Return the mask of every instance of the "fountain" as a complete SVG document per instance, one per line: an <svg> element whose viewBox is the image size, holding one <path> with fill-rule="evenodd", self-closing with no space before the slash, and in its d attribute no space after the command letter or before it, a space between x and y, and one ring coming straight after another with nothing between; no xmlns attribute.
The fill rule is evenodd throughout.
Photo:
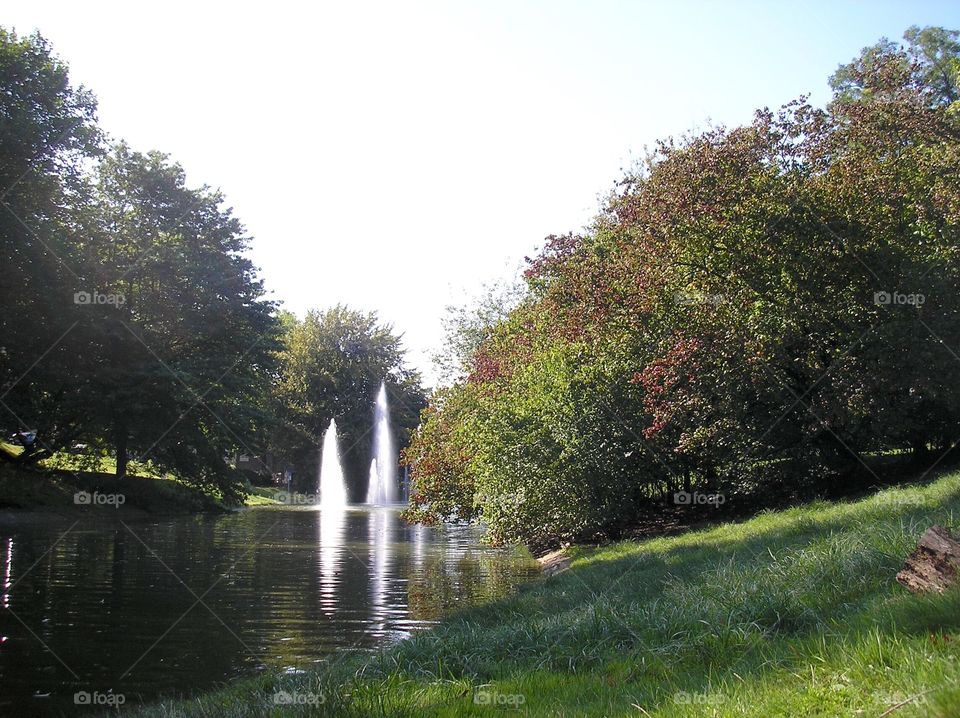
<svg viewBox="0 0 960 718"><path fill-rule="evenodd" d="M397 502L397 457L395 452L389 424L389 413L385 383L381 383L375 406L373 449L374 457L371 463L370 478L367 494L367 503L373 505L389 505Z"/></svg>
<svg viewBox="0 0 960 718"><path fill-rule="evenodd" d="M380 473L378 466L377 458L375 456L371 462L369 474L369 478L367 499L367 503L375 505L379 503L376 497L377 497L379 491Z"/></svg>
<svg viewBox="0 0 960 718"><path fill-rule="evenodd" d="M336 423L332 418L330 424L324 436L318 482L319 504L321 508L341 509L348 504L346 486L338 449Z"/></svg>

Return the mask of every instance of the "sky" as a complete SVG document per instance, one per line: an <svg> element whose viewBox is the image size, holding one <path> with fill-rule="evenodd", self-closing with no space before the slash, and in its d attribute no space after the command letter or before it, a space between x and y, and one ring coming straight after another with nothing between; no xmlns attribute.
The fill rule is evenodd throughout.
<svg viewBox="0 0 960 718"><path fill-rule="evenodd" d="M549 234L577 231L588 224L621 173L659 139L715 126L748 123L755 108L778 106L806 93L816 105L827 102L829 74L882 36L898 39L910 24L960 28L960 2L656 2L600 0L528 2L524 0L222 3L206 2L122 3L7 0L0 23L24 35L38 29L70 67L72 81L90 88L98 98L100 124L114 140L125 139L137 150L161 150L185 167L189 184L219 187L253 238L249 252L273 298L298 315L340 303L377 314L403 334L411 362L433 383L431 355L443 342L441 319L447 305L467 302L485 283L513 275Z"/></svg>

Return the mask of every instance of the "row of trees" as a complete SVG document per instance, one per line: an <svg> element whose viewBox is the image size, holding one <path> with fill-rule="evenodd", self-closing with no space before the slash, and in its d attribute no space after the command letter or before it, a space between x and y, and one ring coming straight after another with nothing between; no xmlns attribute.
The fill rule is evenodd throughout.
<svg viewBox="0 0 960 718"><path fill-rule="evenodd" d="M960 133L958 33L937 28L909 29L903 47L885 40L838 70L831 81L835 96L825 109L800 99L774 112L763 109L748 126L718 129L659 143L644 163L621 180L587 233L552 237L527 267L525 298L501 320L470 330L483 339L462 365L467 378L436 395L409 450L417 489L409 516L425 521L482 517L497 539L547 543L621 529L677 491L725 492L769 499L783 491L804 492L817 481L847 482L879 453L944 451L960 440Z"/></svg>
<svg viewBox="0 0 960 718"><path fill-rule="evenodd" d="M0 28L0 308L0 426L37 433L18 457L0 451L5 459L32 463L81 442L92 456L114 455L119 476L125 474L129 458L148 460L191 481L213 485L232 498L241 484L226 458L237 454L272 455L303 477L314 475L319 439L331 417L343 417L342 439L357 464L370 442L363 442L361 414L369 415L378 384L385 378L399 406L410 408L398 416L402 435L413 425L424 400L417 376L405 368L400 340L374 316L339 307L298 320L267 299L262 283L244 252L250 239L217 190L188 186L183 169L162 153L138 153L124 143L109 143L97 124L95 99L87 90L70 85L67 68L39 35L21 38Z"/></svg>

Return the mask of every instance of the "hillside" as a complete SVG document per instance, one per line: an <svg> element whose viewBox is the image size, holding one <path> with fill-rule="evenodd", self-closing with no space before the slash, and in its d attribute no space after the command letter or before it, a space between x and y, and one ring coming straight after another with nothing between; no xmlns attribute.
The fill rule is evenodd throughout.
<svg viewBox="0 0 960 718"><path fill-rule="evenodd" d="M335 715L489 715L493 705L531 715L644 715L675 718L698 716L960 716L960 589L940 597L912 597L893 578L925 527L937 522L957 531L960 512L960 474L953 473L927 485L890 489L856 502L817 503L679 536L574 550L570 571L531 585L512 598L459 614L434 629L375 656L354 655L336 660L319 674L260 677L186 703L171 702L142 710L142 716ZM277 693L303 705L276 704Z"/></svg>

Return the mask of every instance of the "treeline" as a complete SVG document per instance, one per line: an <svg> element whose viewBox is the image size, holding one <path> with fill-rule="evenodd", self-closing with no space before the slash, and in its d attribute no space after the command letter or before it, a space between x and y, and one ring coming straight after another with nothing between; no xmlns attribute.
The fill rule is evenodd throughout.
<svg viewBox="0 0 960 718"><path fill-rule="evenodd" d="M294 469L300 488L313 490L319 440L331 417L344 415L342 441L358 466L369 447L359 414L368 413L383 378L400 406L413 407L401 420L401 434L412 426L424 401L417 376L405 368L399 339L374 316L339 307L298 320L266 297L262 282L245 254L250 239L220 193L206 186L188 187L183 169L163 153L139 153L123 142L110 142L97 124L95 99L88 90L71 86L66 66L39 35L23 38L0 28L0 402L0 428L20 433L22 452L0 451L0 458L30 464L74 446L95 463L98 457L115 456L117 475L124 475L129 461L150 462L157 471L170 471L189 481L215 486L228 498L237 498L242 483L232 459L242 453ZM354 466L355 481L366 480L360 468Z"/></svg>
<svg viewBox="0 0 960 718"><path fill-rule="evenodd" d="M835 72L832 101L823 109L798 99L775 112L761 109L747 127L722 128L659 143L644 163L621 180L586 233L551 237L526 269L526 297L501 320L480 329L483 339L463 363L464 379L436 395L406 457L413 463L416 491L409 516L428 521L483 518L497 539L547 543L621 531L645 512L671 504L677 491L768 501L869 475L876 456L903 452L933 462L960 440L960 70L958 33L937 28L909 29L902 45L884 40Z"/></svg>

